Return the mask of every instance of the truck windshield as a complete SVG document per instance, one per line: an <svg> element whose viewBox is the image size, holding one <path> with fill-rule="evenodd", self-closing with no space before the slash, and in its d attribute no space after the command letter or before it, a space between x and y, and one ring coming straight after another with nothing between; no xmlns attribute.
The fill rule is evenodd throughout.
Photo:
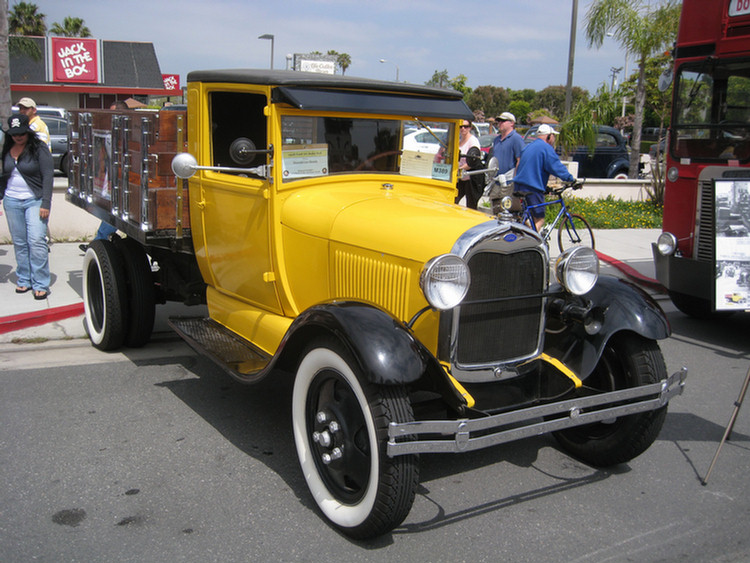
<svg viewBox="0 0 750 563"><path fill-rule="evenodd" d="M671 140L671 150L675 158L689 158L695 161L719 161L738 160L745 163L750 157L750 59L720 61L710 60L682 65L677 74L673 134Z"/></svg>
<svg viewBox="0 0 750 563"><path fill-rule="evenodd" d="M416 122L398 119L308 116L302 115L287 115L281 117L282 148L281 155L282 177L284 182L327 175L359 173L373 173L396 174L450 181L452 169L450 158L452 151L451 142L453 138L454 124L445 122Z"/></svg>

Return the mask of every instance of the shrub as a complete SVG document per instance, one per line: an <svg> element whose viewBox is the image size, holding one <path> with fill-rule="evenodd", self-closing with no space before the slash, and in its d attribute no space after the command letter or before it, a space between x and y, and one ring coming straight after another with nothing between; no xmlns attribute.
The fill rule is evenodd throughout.
<svg viewBox="0 0 750 563"><path fill-rule="evenodd" d="M662 207L648 201L625 201L617 199L612 196L605 198L598 199L586 198L565 198L566 205L571 212L583 216L593 229L651 228L660 228L662 224ZM546 212L546 219L547 223L552 222L559 210L559 206L548 206Z"/></svg>

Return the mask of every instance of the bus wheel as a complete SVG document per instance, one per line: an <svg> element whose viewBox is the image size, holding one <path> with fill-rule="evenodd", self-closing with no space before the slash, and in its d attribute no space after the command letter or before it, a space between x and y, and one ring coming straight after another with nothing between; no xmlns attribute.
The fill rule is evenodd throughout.
<svg viewBox="0 0 750 563"><path fill-rule="evenodd" d="M326 340L313 344L304 355L296 373L292 402L292 418L295 443L302 470L311 494L326 518L348 536L359 539L370 538L387 533L402 522L411 508L418 483L418 455L388 457L386 453L387 431L390 422L405 422L413 420L411 405L403 387L375 385L367 382L356 372L355 364L337 342Z"/></svg>
<svg viewBox="0 0 750 563"><path fill-rule="evenodd" d="M677 309L687 315L699 319L705 319L713 317L718 317L730 315L732 311L722 312L717 312L713 311L711 304L709 300L677 292L669 291L670 298Z"/></svg>

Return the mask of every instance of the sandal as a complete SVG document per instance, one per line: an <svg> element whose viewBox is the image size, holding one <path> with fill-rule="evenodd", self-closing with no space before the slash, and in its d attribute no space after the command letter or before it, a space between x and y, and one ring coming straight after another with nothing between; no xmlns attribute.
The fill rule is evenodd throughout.
<svg viewBox="0 0 750 563"><path fill-rule="evenodd" d="M46 300L49 294L49 291L35 291L34 294L34 299L39 300Z"/></svg>
<svg viewBox="0 0 750 563"><path fill-rule="evenodd" d="M27 292L31 290L31 287L16 287L15 289L15 293L20 294L26 293Z"/></svg>

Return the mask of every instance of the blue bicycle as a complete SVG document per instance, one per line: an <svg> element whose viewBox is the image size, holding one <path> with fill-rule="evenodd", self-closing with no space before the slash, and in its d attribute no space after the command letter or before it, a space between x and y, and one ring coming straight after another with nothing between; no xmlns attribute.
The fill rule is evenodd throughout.
<svg viewBox="0 0 750 563"><path fill-rule="evenodd" d="M520 198L522 206L519 222L530 225L532 229L537 230L531 212L531 211L540 208L545 208L552 205L560 205L560 210L552 223L544 226L539 234L542 236L543 241L547 244L552 231L557 227L557 237L559 250L563 253L566 249L578 246L585 246L595 248L594 236L591 228L585 219L577 214L570 213L562 196L563 192L568 189L576 190L583 188L583 182L565 182L562 187L552 189L548 188L546 193L556 196L554 200L545 201L539 204L527 206L522 193L514 193L515 196Z"/></svg>

